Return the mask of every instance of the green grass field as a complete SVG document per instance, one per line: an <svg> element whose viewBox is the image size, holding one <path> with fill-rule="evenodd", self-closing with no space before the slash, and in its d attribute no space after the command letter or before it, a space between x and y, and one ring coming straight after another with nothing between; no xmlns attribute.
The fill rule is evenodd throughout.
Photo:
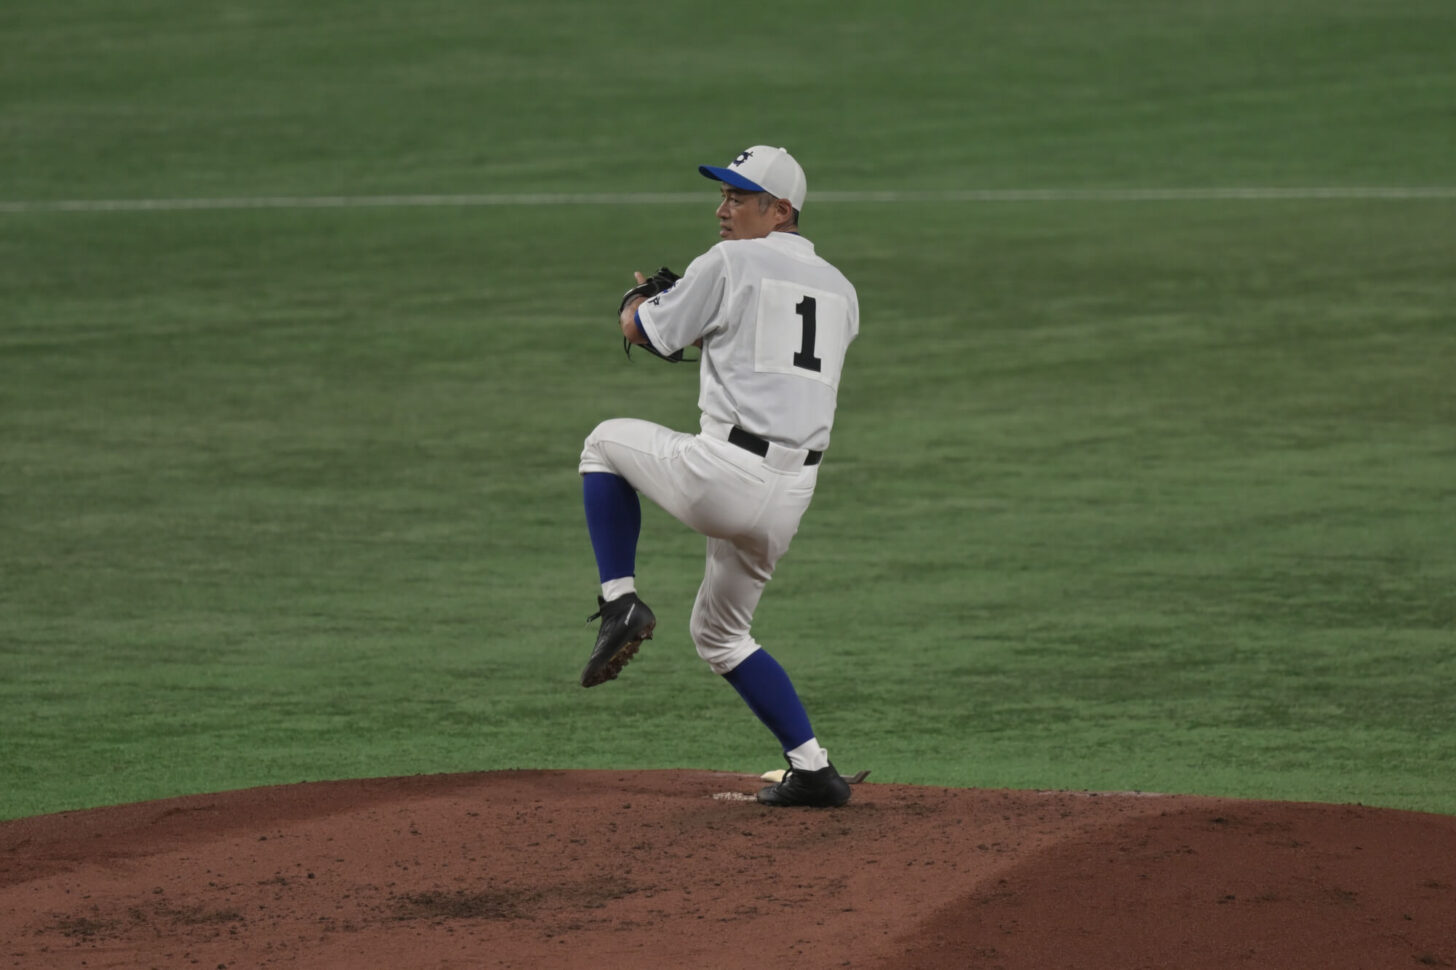
<svg viewBox="0 0 1456 970"><path fill-rule="evenodd" d="M694 654L685 625L701 569L702 539L648 507L638 584L661 618L658 635L616 684L580 690L597 585L574 472L582 438L603 417L637 415L688 430L696 424L696 371L622 358L610 313L632 270L684 264L713 242L714 190L695 170L759 141L789 145L810 174L804 230L859 286L863 316L816 502L763 601L755 632L792 673L837 764L883 781L956 786L1128 789L1375 804L1456 814L1456 65L1449 56L1456 15L1449 2L1232 2L1197 10L1150 0L1080 3L738 5L741 18L637 3L105 3L17 0L0 17L0 470L0 818L187 793L309 780L508 768L691 767L759 771L780 763L772 738ZM96 211L66 201L701 191L702 203L302 206ZM961 190L1298 189L1437 189L1382 196L943 201ZM924 201L814 201L815 193L925 192Z"/></svg>

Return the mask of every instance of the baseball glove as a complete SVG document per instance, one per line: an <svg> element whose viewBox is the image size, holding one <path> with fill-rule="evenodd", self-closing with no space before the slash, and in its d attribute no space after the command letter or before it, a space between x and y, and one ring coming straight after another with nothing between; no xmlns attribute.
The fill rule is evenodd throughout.
<svg viewBox="0 0 1456 970"><path fill-rule="evenodd" d="M624 311L630 301L638 297L651 298L671 288L681 277L665 265L642 282L627 290L619 301L618 316ZM663 360L674 363L680 362L684 359L682 349L669 354L662 354L649 344L637 345ZM624 336L623 343L625 352L630 359L633 344Z"/></svg>

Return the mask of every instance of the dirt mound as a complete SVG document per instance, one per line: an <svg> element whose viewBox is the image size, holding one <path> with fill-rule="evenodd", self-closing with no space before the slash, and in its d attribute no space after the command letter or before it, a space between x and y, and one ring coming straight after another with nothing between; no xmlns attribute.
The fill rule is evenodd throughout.
<svg viewBox="0 0 1456 970"><path fill-rule="evenodd" d="M758 968L1115 968L1411 968L1456 966L1456 817L1354 807L1123 794L958 790L863 783L850 806L836 811L764 809L747 798L759 782L744 775L686 771L489 773L309 784L182 798L0 823L0 967L32 968L431 968Z"/></svg>

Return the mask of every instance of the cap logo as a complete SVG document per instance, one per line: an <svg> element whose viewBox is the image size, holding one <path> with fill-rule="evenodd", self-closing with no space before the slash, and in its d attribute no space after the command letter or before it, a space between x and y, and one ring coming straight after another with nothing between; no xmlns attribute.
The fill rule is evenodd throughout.
<svg viewBox="0 0 1456 970"><path fill-rule="evenodd" d="M730 164L733 168L739 166L745 163L753 154L751 151L745 150L733 160Z"/></svg>

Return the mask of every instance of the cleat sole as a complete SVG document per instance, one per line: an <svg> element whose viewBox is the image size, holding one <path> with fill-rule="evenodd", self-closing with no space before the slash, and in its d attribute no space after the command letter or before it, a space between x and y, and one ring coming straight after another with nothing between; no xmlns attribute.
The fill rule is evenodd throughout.
<svg viewBox="0 0 1456 970"><path fill-rule="evenodd" d="M627 641L621 648L594 671L590 667L583 673L581 681L583 687L593 687L617 678L623 669L637 653L644 640L651 639L655 626L655 622L646 627L637 638Z"/></svg>

